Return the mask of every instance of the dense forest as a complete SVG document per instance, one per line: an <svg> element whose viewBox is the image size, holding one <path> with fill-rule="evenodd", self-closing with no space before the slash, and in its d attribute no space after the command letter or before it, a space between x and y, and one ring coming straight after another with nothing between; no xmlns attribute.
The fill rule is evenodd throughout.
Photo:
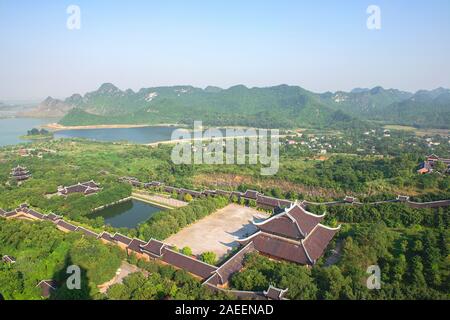
<svg viewBox="0 0 450 320"><path fill-rule="evenodd" d="M75 265L79 266L81 270L81 290L69 290L62 285L50 298L65 299L92 299L98 297L99 293L97 286L111 280L125 255L118 247L102 245L98 240L84 237L77 233L66 234L56 229L51 222L34 222L0 219L0 255L9 255L15 257L17 261L13 264L0 263L0 294L6 299L20 300L25 299L40 299L40 292L36 285L42 280L52 279L63 284L67 276L66 270L68 266Z"/></svg>
<svg viewBox="0 0 450 320"><path fill-rule="evenodd" d="M449 289L450 278L448 257L449 251L449 230L443 228L427 229L417 228L403 229L390 229L382 222L375 223L347 224L339 234L335 242L341 242L342 250L338 263L334 265L328 265L323 261L311 269L285 262L276 262L258 254L247 255L243 271L234 275L231 282L233 287L242 290L264 290L270 283L280 288L288 288L287 297L291 299L393 299L397 300L412 299L449 299ZM367 272L368 266L377 265L381 271L381 289L369 290L366 283L369 276Z"/></svg>

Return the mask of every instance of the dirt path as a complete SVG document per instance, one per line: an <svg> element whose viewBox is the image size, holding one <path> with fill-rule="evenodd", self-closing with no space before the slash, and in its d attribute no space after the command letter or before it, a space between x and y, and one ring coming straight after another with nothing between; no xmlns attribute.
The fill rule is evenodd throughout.
<svg viewBox="0 0 450 320"><path fill-rule="evenodd" d="M130 274L137 272L141 272L148 276L148 272L141 269L134 265L132 265L125 261L123 261L115 276L109 281L103 284L98 286L100 292L102 293L106 293L109 288L110 287L115 284L120 284L122 283L124 278L128 276Z"/></svg>

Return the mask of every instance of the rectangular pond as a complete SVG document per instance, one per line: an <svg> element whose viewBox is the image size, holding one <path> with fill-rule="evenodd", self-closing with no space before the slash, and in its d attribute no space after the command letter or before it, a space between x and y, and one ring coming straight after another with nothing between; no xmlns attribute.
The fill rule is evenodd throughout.
<svg viewBox="0 0 450 320"><path fill-rule="evenodd" d="M131 200L108 207L100 210L92 214L90 218L95 218L100 216L105 219L105 224L113 227L120 228L135 228L141 223L146 221L159 212L165 210L161 208L139 200L131 199Z"/></svg>

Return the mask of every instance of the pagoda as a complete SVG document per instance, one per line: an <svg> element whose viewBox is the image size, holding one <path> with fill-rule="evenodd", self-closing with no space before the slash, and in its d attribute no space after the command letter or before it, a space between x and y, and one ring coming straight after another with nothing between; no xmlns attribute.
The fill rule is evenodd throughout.
<svg viewBox="0 0 450 320"><path fill-rule="evenodd" d="M19 165L18 166L12 169L10 174L12 178L13 178L18 181L21 181L28 180L31 176L30 172L28 171L26 167L23 167Z"/></svg>

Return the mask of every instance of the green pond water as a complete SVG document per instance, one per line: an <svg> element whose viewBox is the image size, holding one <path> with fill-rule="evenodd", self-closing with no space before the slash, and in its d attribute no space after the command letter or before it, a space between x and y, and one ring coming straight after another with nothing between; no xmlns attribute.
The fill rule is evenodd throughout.
<svg viewBox="0 0 450 320"><path fill-rule="evenodd" d="M146 221L156 214L164 209L160 208L144 202L138 200L132 199L132 200L111 206L96 212L90 218L95 218L100 216L105 219L105 224L110 225L117 228L135 228L141 223Z"/></svg>

